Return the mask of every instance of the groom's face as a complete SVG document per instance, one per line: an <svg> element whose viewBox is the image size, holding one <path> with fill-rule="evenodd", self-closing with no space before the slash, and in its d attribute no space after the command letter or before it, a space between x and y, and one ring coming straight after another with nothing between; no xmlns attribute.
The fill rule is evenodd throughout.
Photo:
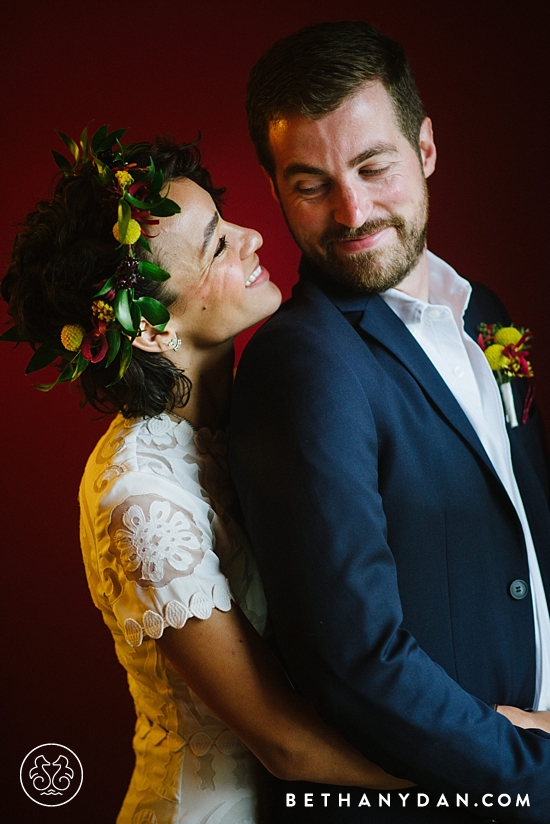
<svg viewBox="0 0 550 824"><path fill-rule="evenodd" d="M365 85L335 111L317 120L311 120L301 115L292 115L270 125L270 144L276 171L273 190L282 208L289 228L299 247L334 279L359 292L379 292L397 285L416 267L425 248L428 203L426 180L435 167L435 151L430 122L427 118L422 125L419 143L420 157L400 130L389 95L379 80Z"/></svg>

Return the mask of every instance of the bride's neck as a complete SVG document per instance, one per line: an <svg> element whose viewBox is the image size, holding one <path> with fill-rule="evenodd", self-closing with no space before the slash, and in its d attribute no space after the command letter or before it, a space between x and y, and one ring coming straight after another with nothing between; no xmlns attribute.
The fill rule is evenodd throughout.
<svg viewBox="0 0 550 824"><path fill-rule="evenodd" d="M188 421L197 429L206 427L213 431L225 428L228 422L230 401L233 378L234 348L232 342L212 349L197 350L187 354L185 362L181 364L186 376L190 379L192 386L189 401L183 406L174 408L174 412Z"/></svg>

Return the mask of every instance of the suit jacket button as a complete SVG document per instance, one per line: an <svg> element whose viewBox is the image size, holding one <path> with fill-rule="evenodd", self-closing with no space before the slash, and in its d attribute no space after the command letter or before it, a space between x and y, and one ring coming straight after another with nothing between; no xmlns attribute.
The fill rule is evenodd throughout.
<svg viewBox="0 0 550 824"><path fill-rule="evenodd" d="M515 579L509 587L509 591L512 597L517 600L521 600L527 596L529 589L527 584L524 580L520 579Z"/></svg>

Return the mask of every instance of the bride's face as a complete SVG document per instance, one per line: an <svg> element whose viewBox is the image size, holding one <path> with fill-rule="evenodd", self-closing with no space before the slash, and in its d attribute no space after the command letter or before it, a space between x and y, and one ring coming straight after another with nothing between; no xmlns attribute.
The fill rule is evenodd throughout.
<svg viewBox="0 0 550 824"><path fill-rule="evenodd" d="M261 266L257 252L263 241L259 232L229 223L222 219L210 195L195 183L187 179L171 181L168 196L181 207L181 213L161 220L151 246L157 262L172 275L166 286L177 294L177 301L170 308L172 323L176 327L178 336L195 346L210 346L231 339L240 332L273 313L279 306L281 299L280 291L270 280L268 271Z"/></svg>

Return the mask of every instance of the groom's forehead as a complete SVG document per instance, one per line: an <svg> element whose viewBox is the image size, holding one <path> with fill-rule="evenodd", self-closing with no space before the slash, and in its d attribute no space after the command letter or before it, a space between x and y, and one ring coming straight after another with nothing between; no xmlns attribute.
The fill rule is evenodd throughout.
<svg viewBox="0 0 550 824"><path fill-rule="evenodd" d="M342 161L349 165L355 165L364 154L377 151L384 146L384 151L395 150L403 135L397 121L392 100L381 82L375 81L366 84L332 111L314 120L298 112L276 118L268 125L269 144L277 175L287 177L295 173L322 174L324 160Z"/></svg>

